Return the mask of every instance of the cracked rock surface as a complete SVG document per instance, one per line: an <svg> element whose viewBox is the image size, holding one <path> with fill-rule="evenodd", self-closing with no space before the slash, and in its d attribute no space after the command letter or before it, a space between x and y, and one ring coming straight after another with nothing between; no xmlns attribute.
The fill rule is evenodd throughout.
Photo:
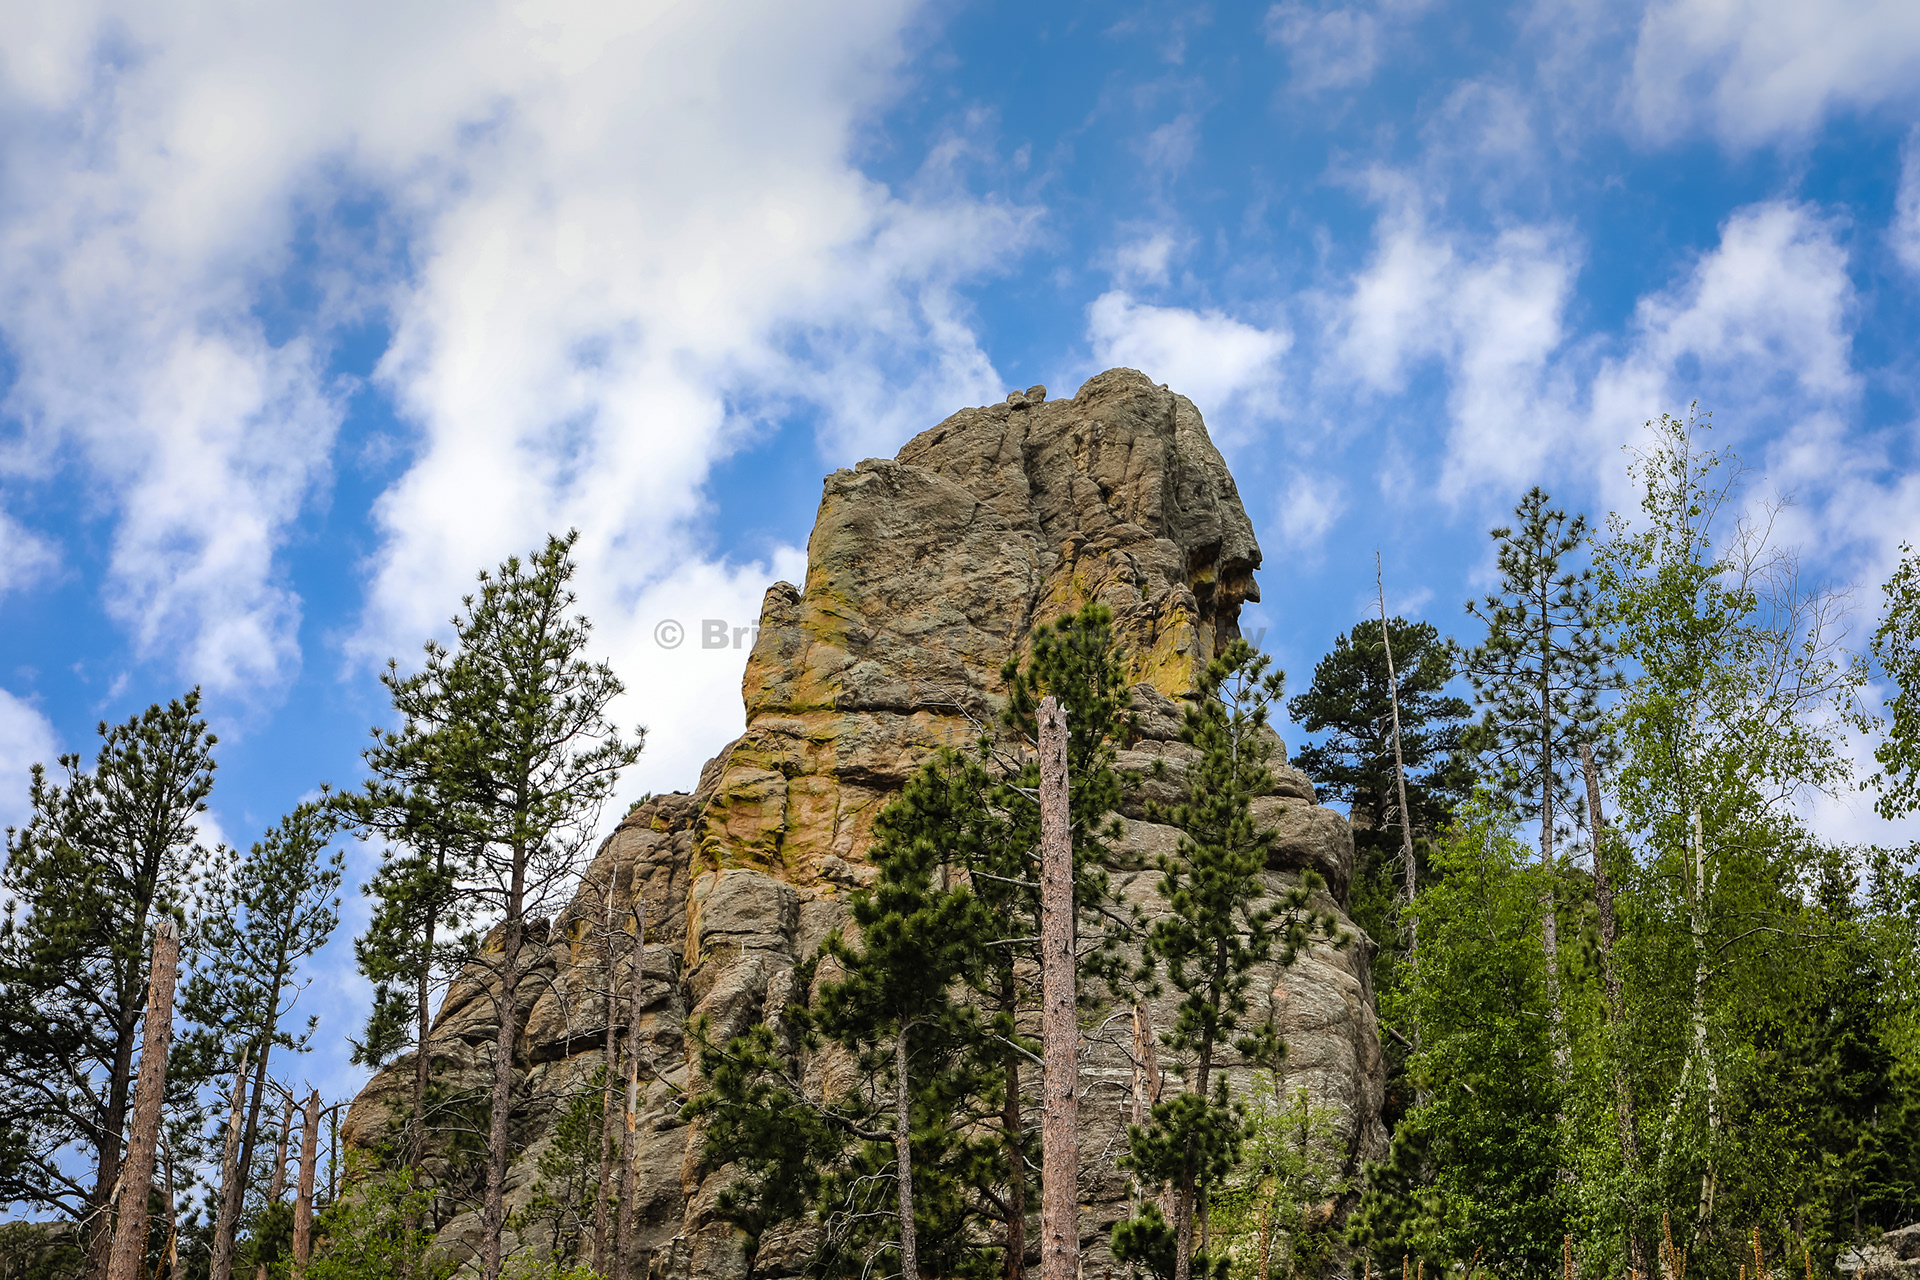
<svg viewBox="0 0 1920 1280"><path fill-rule="evenodd" d="M846 916L846 895L874 874L866 858L874 816L934 749L971 744L1002 707L1001 664L1025 653L1032 629L1098 599L1113 610L1133 681L1141 737L1120 753L1121 769L1139 778L1112 866L1116 889L1152 918L1160 909L1153 860L1176 846L1176 832L1150 820L1147 802L1176 799L1192 750L1177 739L1196 671L1233 637L1262 558L1233 480L1192 402L1122 368L1093 377L1070 399L1049 400L1038 386L994 406L962 410L909 442L894 460L869 460L826 477L803 584L770 587L743 681L746 731L704 768L695 791L656 797L628 814L598 850L579 898L549 927L529 931L520 1054L508 1212L526 1203L558 1113L604 1060L602 891L610 879L629 933L636 897L646 904L643 1007L636 1039L649 1070L640 1126L640 1235L658 1270L676 1276L745 1277L741 1240L713 1211L733 1171L705 1165L695 1129L679 1119L675 1095L689 1084L687 1024L704 1016L719 1039L778 1014L794 996L793 971ZM1280 749L1258 818L1278 833L1266 880L1278 894L1311 868L1326 882L1316 906L1334 912L1347 943L1316 942L1285 972L1267 964L1254 976L1252 1021L1269 1008L1288 1045L1283 1088L1304 1088L1337 1114L1336 1135L1352 1165L1386 1154L1379 1112L1385 1078L1367 962L1372 945L1344 914L1354 843L1345 818L1316 804L1313 785ZM1093 1034L1108 1017L1095 1014L1084 1049L1080 1193L1086 1268L1107 1266L1106 1234L1128 1207L1128 1178L1115 1164L1131 1112L1130 1032ZM452 1094L486 1085L496 1016L477 975L452 987L434 1025L434 1080ZM409 1095L411 1056L383 1069L355 1102L342 1133L349 1145L373 1143ZM810 1231L798 1222L763 1236L755 1274L786 1275L804 1262ZM478 1244L475 1211L444 1223L441 1242L463 1257ZM1269 1087L1227 1054L1226 1078L1242 1093ZM454 1156L435 1151L426 1172L457 1181ZM1156 1027L1171 1025L1172 996L1151 1002ZM834 1075L831 1060L809 1064L809 1080ZM1163 1048L1161 1065L1177 1084L1178 1065Z"/></svg>

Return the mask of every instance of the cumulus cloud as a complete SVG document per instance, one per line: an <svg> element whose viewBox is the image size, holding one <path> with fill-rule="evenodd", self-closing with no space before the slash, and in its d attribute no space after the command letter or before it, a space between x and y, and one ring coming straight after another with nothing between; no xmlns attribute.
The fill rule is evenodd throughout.
<svg viewBox="0 0 1920 1280"><path fill-rule="evenodd" d="M1279 514L1281 531L1293 550L1309 552L1316 551L1346 506L1344 486L1337 476L1295 470L1286 483Z"/></svg>
<svg viewBox="0 0 1920 1280"><path fill-rule="evenodd" d="M1399 395L1417 366L1438 361L1448 381L1448 450L1440 486L1449 496L1483 483L1507 486L1535 473L1569 428L1555 355L1565 342L1565 312L1581 260L1577 246L1556 228L1518 225L1482 242L1432 227L1416 201L1390 184L1372 257L1336 308L1335 369L1379 395Z"/></svg>
<svg viewBox="0 0 1920 1280"><path fill-rule="evenodd" d="M57 550L51 542L23 526L4 511L0 509L0 594L27 587L40 580L57 566L59 558Z"/></svg>
<svg viewBox="0 0 1920 1280"><path fill-rule="evenodd" d="M279 556L303 510L326 499L349 386L328 373L342 325L374 319L393 335L372 379L408 428L405 471L376 502L365 613L348 646L359 660L410 652L448 616L473 571L569 526L582 530L582 602L610 636L633 624L649 590L685 571L763 580L774 564L722 566L696 531L710 512L701 487L714 460L801 408L831 451L886 450L957 403L990 399L1001 389L956 286L1004 264L1025 243L1037 211L967 193L961 148L942 148L897 189L870 181L849 158L860 122L893 91L908 0L841 0L827 12L766 3L726 9L577 0L555 6L347 3L294 10L96 0L33 19L43 29L8 44L4 103L17 138L0 171L9 212L0 223L0 327L18 365L5 411L27 431L7 466L41 480L76 457L115 525L109 607L149 656L173 657L192 680L241 691L282 688L297 666L300 608ZM662 671L640 664L628 678L645 691Z"/></svg>
<svg viewBox="0 0 1920 1280"><path fill-rule="evenodd" d="M51 723L35 706L0 688L0 827L19 825L30 813L28 800L30 771L35 763L52 765L58 751L57 739Z"/></svg>
<svg viewBox="0 0 1920 1280"><path fill-rule="evenodd" d="M1839 5L1811 5L1791 0L1657 0L1645 11L1638 33L1628 91L1629 108L1642 130L1658 140L1702 126L1730 145L1745 147L1780 138L1802 139L1832 113L1920 99L1920 7L1907 0L1871 0Z"/></svg>
<svg viewBox="0 0 1920 1280"><path fill-rule="evenodd" d="M1373 12L1351 5L1321 11L1291 0L1270 7L1265 20L1268 42L1289 49L1294 88L1303 92L1354 87L1368 82L1378 63L1379 19Z"/></svg>
<svg viewBox="0 0 1920 1280"><path fill-rule="evenodd" d="M1889 240L1899 260L1911 270L1920 274L1920 128L1908 135L1902 154L1902 168L1896 199L1895 215L1889 230Z"/></svg>
<svg viewBox="0 0 1920 1280"><path fill-rule="evenodd" d="M1627 440L1642 421L1663 411L1679 411L1697 398L1737 433L1764 427L1788 441L1831 422L1833 412L1856 395L1859 380L1852 367L1850 325L1855 295L1835 226L1808 205L1768 202L1737 210L1722 227L1720 242L1671 287L1639 300L1623 356L1604 362L1593 380L1591 395L1592 434L1596 443ZM1839 460L1832 454L1795 457L1790 446L1779 458L1776 479L1791 488L1798 480L1816 480Z"/></svg>
<svg viewBox="0 0 1920 1280"><path fill-rule="evenodd" d="M1095 300L1088 310L1088 335L1098 367L1132 366L1188 396L1208 418L1217 437L1231 434L1234 419L1270 418L1281 413L1281 360L1293 342L1285 329L1264 329L1215 311L1141 304L1124 290L1111 290Z"/></svg>

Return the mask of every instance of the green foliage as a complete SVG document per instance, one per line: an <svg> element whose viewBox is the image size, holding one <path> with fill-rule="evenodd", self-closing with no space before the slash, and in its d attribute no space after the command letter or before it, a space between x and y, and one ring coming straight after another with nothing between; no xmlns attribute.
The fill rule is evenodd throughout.
<svg viewBox="0 0 1920 1280"><path fill-rule="evenodd" d="M1490 757L1500 793L1533 806L1548 825L1542 834L1544 852L1573 806L1578 746L1593 741L1601 715L1600 695L1614 684L1610 648L1596 628L1593 570L1568 568L1567 559L1584 548L1589 533L1586 517L1550 507L1550 497L1536 485L1515 506L1516 525L1495 528L1499 588L1466 608L1488 628L1484 641L1464 654L1464 669L1484 710L1469 742Z"/></svg>
<svg viewBox="0 0 1920 1280"><path fill-rule="evenodd" d="M1224 1079L1210 1080L1217 1048L1229 1043L1245 1055L1270 1060L1281 1051L1269 1023L1240 1036L1253 966L1276 955L1288 966L1316 927L1331 932L1331 919L1310 911L1309 900L1318 878L1304 872L1298 885L1273 897L1263 875L1273 837L1253 822L1252 801L1273 789L1268 763L1275 743L1266 726L1268 706L1280 696L1284 677L1243 641L1235 641L1200 675L1198 704L1188 710L1182 737L1200 753L1187 769L1187 794L1163 816L1182 831L1176 854L1160 858L1158 891L1169 909L1148 934L1148 953L1164 965L1167 982L1182 994L1164 1042L1188 1059L1184 1089L1154 1105L1148 1126L1131 1128L1124 1164L1150 1185L1171 1181L1179 1196L1174 1232L1187 1235L1194 1210L1239 1160L1245 1121L1244 1106L1228 1097ZM1116 1258L1153 1265L1163 1242L1151 1221L1115 1233ZM1203 1275L1210 1264L1203 1256L1192 1256Z"/></svg>
<svg viewBox="0 0 1920 1280"><path fill-rule="evenodd" d="M1920 559L1909 544L1902 543L1900 564L1882 588L1884 616L1870 640L1871 655L1894 685L1893 694L1883 704L1891 712L1891 724L1874 752L1881 769L1877 811L1889 820L1920 809Z"/></svg>
<svg viewBox="0 0 1920 1280"><path fill-rule="evenodd" d="M1416 831L1434 832L1444 825L1470 788L1468 767L1460 755L1462 728L1472 709L1464 699L1445 693L1454 676L1454 646L1430 624L1391 618L1384 633L1392 648L1396 679L1390 691L1381 622L1365 618L1336 638L1333 649L1316 664L1310 690L1289 700L1288 712L1308 733L1326 733L1325 740L1299 749L1293 763L1313 778L1318 790L1327 798L1348 803L1355 813L1356 841L1394 849L1400 845L1390 699L1397 692L1408 801Z"/></svg>
<svg viewBox="0 0 1920 1280"><path fill-rule="evenodd" d="M37 764L31 776L29 820L19 831L9 830L0 890L6 897L6 921L0 925L0 1202L21 1202L79 1217L111 1188L119 1158L122 1129L132 1096L134 1051L144 1006L153 925L166 912L190 926L197 914L197 867L208 855L197 843L195 824L213 787L213 745L196 690L165 706L156 704L120 725L99 724L101 745L90 773L76 754L59 758L59 783ZM200 1066L183 1053L168 1071L171 1104L190 1108ZM92 1165L99 1185L82 1189L72 1178L80 1163Z"/></svg>
<svg viewBox="0 0 1920 1280"><path fill-rule="evenodd" d="M1557 1175L1563 1162L1556 1115L1562 1102L1553 1062L1543 955L1539 940L1540 876L1497 805L1483 795L1463 807L1460 823L1434 848L1435 875L1420 889L1421 952L1396 1011L1421 1027L1420 1049L1407 1063L1422 1099L1397 1126L1388 1163L1368 1168L1366 1190L1350 1223L1351 1238L1373 1257L1376 1267L1392 1271L1406 1255L1437 1268L1465 1262L1477 1251L1494 1270L1539 1273L1557 1261L1570 1207Z"/></svg>
<svg viewBox="0 0 1920 1280"><path fill-rule="evenodd" d="M437 1251L432 1231L423 1224L430 1222L434 1193L416 1186L416 1170L376 1171L357 1161L351 1163L345 1194L316 1221L314 1254L305 1272L305 1280L447 1280L457 1269L454 1260Z"/></svg>
<svg viewBox="0 0 1920 1280"><path fill-rule="evenodd" d="M1337 1236L1333 1228L1337 1199L1349 1189L1341 1173L1345 1154L1334 1140L1336 1109L1315 1104L1305 1088L1296 1089L1289 1097L1280 1097L1281 1079L1271 1072L1272 1096L1261 1095L1248 1106L1242 1159L1209 1202L1211 1236L1220 1255L1236 1274L1264 1279L1275 1275L1291 1280L1317 1280L1331 1267Z"/></svg>
<svg viewBox="0 0 1920 1280"><path fill-rule="evenodd" d="M590 1243L597 1195L604 1112L605 1065L601 1066L560 1112L550 1134L549 1144L536 1161L536 1176L529 1201L508 1224L523 1239L545 1244L546 1257L554 1266L578 1261L583 1243Z"/></svg>

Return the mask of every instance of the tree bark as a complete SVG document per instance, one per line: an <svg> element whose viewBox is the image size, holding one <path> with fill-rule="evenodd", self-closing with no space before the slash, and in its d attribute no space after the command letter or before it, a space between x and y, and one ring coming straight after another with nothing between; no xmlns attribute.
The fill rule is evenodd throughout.
<svg viewBox="0 0 1920 1280"><path fill-rule="evenodd" d="M122 1157L122 1134L125 1126L131 1086L135 1031L140 1014L136 989L123 991L116 1017L117 1042L108 1093L108 1099L96 1141L96 1182L88 1201L89 1249L86 1273L89 1277L105 1277L109 1266L113 1237L113 1205L116 1187L120 1184ZM140 924L144 931L144 912Z"/></svg>
<svg viewBox="0 0 1920 1280"><path fill-rule="evenodd" d="M1041 1280L1076 1280L1078 1269L1077 1174L1077 1069L1078 1025L1076 1013L1072 836L1067 769L1068 730L1064 708L1049 694L1038 708L1041 832L1040 955L1042 985L1043 1095L1043 1138Z"/></svg>
<svg viewBox="0 0 1920 1280"><path fill-rule="evenodd" d="M617 1120L613 1104L616 1075L618 1071L617 992L618 962L614 905L617 867L609 871L606 889L604 932L605 1033L600 1164L593 1223L592 1270L604 1275L608 1267L608 1204L612 1190L615 1125Z"/></svg>
<svg viewBox="0 0 1920 1280"><path fill-rule="evenodd" d="M267 1204L277 1204L285 1190L285 1173L291 1129L291 1121L294 1104L294 1097L289 1090L284 1096L282 1128L276 1150L276 1157L266 1196ZM268 1269L264 1261L256 1266L255 1280L267 1280Z"/></svg>
<svg viewBox="0 0 1920 1280"><path fill-rule="evenodd" d="M637 1228L637 1194L635 1164L637 1152L639 1105L639 1039L644 996L645 899L636 893L634 905L636 944L629 977L630 990L625 1061L626 1092L621 1147L620 1201L611 1280L628 1280L634 1274Z"/></svg>
<svg viewBox="0 0 1920 1280"><path fill-rule="evenodd" d="M1417 887L1417 870L1405 776L1401 729L1397 695L1397 679L1392 656L1379 555L1376 551L1376 584L1382 628L1383 652L1387 669L1387 688L1390 706L1393 748L1401 830L1408 935L1407 958L1410 966L1417 961L1417 920L1413 908ZM1416 1023L1414 1039L1418 1042L1418 1028Z"/></svg>
<svg viewBox="0 0 1920 1280"><path fill-rule="evenodd" d="M1019 1054L1009 1046L1003 1058L1004 1090L1002 1124L1008 1159L1009 1183L1007 1200L1004 1269L1006 1280L1021 1280L1025 1273L1026 1179L1023 1124L1020 1085ZM1011 1017L1016 1007L1015 976L1010 966L1002 975L1000 994L1001 1009Z"/></svg>
<svg viewBox="0 0 1920 1280"><path fill-rule="evenodd" d="M432 958L438 915L436 910L429 912L425 923L420 964L416 976L416 1049L412 1087L412 1109L410 1121L408 1163L417 1170L424 1157L426 1132L426 1100L431 1068L431 996Z"/></svg>
<svg viewBox="0 0 1920 1280"><path fill-rule="evenodd" d="M1541 864L1545 879L1542 891L1542 935L1556 1065L1563 1080L1568 1073L1570 1053L1565 1032L1558 961L1557 914L1554 890L1554 761L1552 731L1551 676L1553 626L1549 610L1550 579L1543 568L1541 575L1541 650L1540 705Z"/></svg>
<svg viewBox="0 0 1920 1280"><path fill-rule="evenodd" d="M1606 829L1598 773L1591 744L1581 743L1580 754L1586 786L1593 845L1593 864L1603 982L1611 1033L1617 1119L1624 1166L1629 1182L1629 1243L1632 1269L1641 1276L1650 1275L1650 1265L1639 1222L1640 1164L1637 1110L1624 1058L1626 1028L1622 984L1614 958L1617 924L1612 884L1605 865L1604 840Z"/></svg>
<svg viewBox="0 0 1920 1280"><path fill-rule="evenodd" d="M141 1060L126 1156L122 1169L118 1213L107 1272L108 1280L135 1280L146 1252L148 1195L154 1171L160 1133L172 1029L174 993L178 975L179 941L174 921L164 916L156 927Z"/></svg>
<svg viewBox="0 0 1920 1280"><path fill-rule="evenodd" d="M230 1118L221 1167L220 1198L212 1247L211 1280L228 1280L231 1274L235 1229L239 1206L238 1187L238 1167L247 1091L247 1059L249 1046L243 1046L240 1064L236 1070Z"/></svg>
<svg viewBox="0 0 1920 1280"><path fill-rule="evenodd" d="M1151 1110L1161 1099L1163 1081L1157 1060L1156 1038L1150 1011L1144 1004L1135 1003L1132 1010L1133 1028L1134 1089L1132 1123L1141 1128L1146 1126ZM1163 1184L1151 1190L1167 1221L1173 1221L1176 1208L1170 1187ZM1136 1213L1148 1196L1149 1190L1135 1173Z"/></svg>
<svg viewBox="0 0 1920 1280"><path fill-rule="evenodd" d="M902 1280L918 1280L917 1261L917 1244L914 1213L911 1140L910 1083L908 1072L909 1052L909 1024L902 1024L896 1036L894 1049L895 1069L895 1117L894 1140L896 1163Z"/></svg>
<svg viewBox="0 0 1920 1280"><path fill-rule="evenodd" d="M319 1142L320 1097L318 1090L313 1089L305 1105L300 1152L300 1163L293 1219L293 1275L296 1280L301 1276L311 1256L311 1231L313 1218L315 1181Z"/></svg>
<svg viewBox="0 0 1920 1280"><path fill-rule="evenodd" d="M1195 1223L1197 1154L1193 1140L1189 1138L1185 1145L1178 1191L1176 1222L1176 1250L1174 1262L1174 1280L1190 1280ZM1196 1057L1195 1068L1189 1090L1204 1099L1209 1085L1213 1043L1211 1033L1203 1033Z"/></svg>
<svg viewBox="0 0 1920 1280"><path fill-rule="evenodd" d="M514 1055L517 1044L517 1009L518 963L524 928L524 902L527 850L517 844L513 849L508 900L504 923L499 1002L500 1025L496 1039L488 1143L488 1163L482 1215L482 1280L499 1280L502 1268L505 1224L504 1183L511 1156L509 1123L511 1114Z"/></svg>

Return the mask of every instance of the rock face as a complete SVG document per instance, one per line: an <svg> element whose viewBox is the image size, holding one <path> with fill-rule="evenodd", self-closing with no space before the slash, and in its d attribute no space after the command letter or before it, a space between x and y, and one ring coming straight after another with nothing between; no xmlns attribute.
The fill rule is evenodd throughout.
<svg viewBox="0 0 1920 1280"><path fill-rule="evenodd" d="M694 1128L678 1118L677 1091L688 1087L686 1025L704 1015L718 1038L742 1030L794 998L793 969L846 917L845 893L873 875L865 857L874 816L934 749L970 743L1000 709L1002 663L1024 653L1033 628L1098 599L1112 610L1131 665L1142 737L1120 754L1121 768L1141 776L1113 869L1116 886L1151 917L1160 910L1151 860L1176 842L1172 829L1146 821L1145 799L1173 797L1193 751L1179 742L1180 706L1198 668L1234 637L1262 557L1232 480L1194 405L1130 369L1095 376L1070 400L1049 400L1038 386L991 407L963 410L908 443L894 460L869 460L826 477L803 589L781 582L769 589L743 684L747 730L704 768L694 793L659 796L631 812L599 850L580 896L534 953L522 1049L526 1075L513 1129L521 1154L509 1178L509 1209L526 1203L558 1110L601 1063L607 1015L595 991L602 957L592 930L609 879L622 913L637 895L646 903L645 1000L638 1040L658 1075L646 1092L640 1136L641 1238L664 1274L743 1277L747 1264L736 1234L712 1212L732 1173L705 1165ZM1339 912L1349 945L1315 944L1290 970L1259 973L1252 999L1269 1005L1289 1046L1285 1083L1337 1111L1337 1137L1352 1162L1383 1157L1382 1064L1366 960L1371 944L1343 916L1354 845L1344 818L1315 806L1313 785L1280 752L1260 817L1279 833L1267 878L1276 893L1312 867L1328 885L1318 905ZM1090 1036L1082 1062L1089 1090L1081 1112L1082 1234L1090 1267L1105 1266L1108 1229L1127 1210L1128 1178L1116 1167L1132 1102L1128 1035ZM493 1007L471 981L451 990L436 1022L435 1078L451 1089L474 1088L487 1078ZM347 1140L370 1143L407 1090L412 1061L403 1058L374 1079L349 1113ZM766 1234L753 1271L775 1277L803 1262L802 1231ZM476 1213L446 1223L441 1241L461 1253L476 1242ZM1171 997L1153 1006L1157 1027L1171 1025ZM1228 1067L1235 1088L1253 1087L1247 1068ZM427 1172L453 1178L453 1165L438 1157Z"/></svg>
<svg viewBox="0 0 1920 1280"><path fill-rule="evenodd" d="M1849 1248L1842 1251L1837 1262L1837 1269L1855 1280L1920 1280L1920 1222L1884 1234L1874 1243L1858 1248Z"/></svg>

